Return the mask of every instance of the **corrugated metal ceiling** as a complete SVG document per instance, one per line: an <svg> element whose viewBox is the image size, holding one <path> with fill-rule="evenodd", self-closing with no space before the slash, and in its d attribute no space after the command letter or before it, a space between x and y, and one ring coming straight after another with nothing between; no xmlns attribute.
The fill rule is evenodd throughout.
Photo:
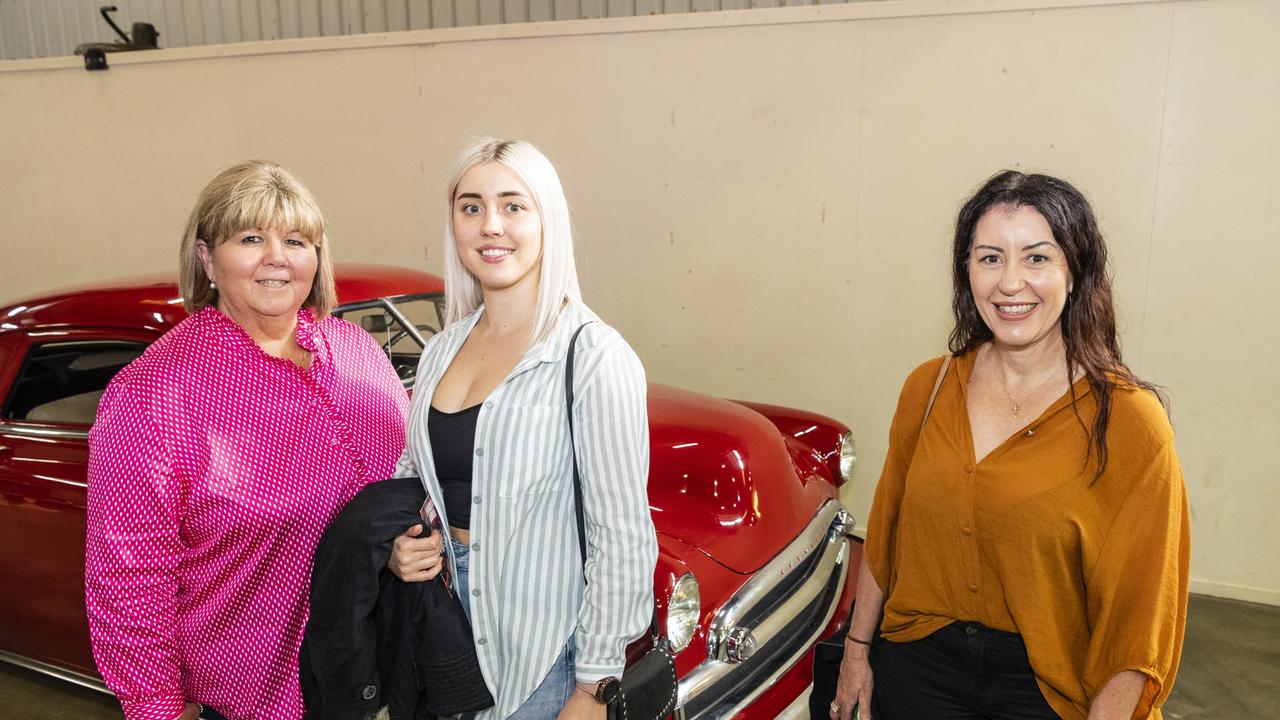
<svg viewBox="0 0 1280 720"><path fill-rule="evenodd" d="M819 4L814 0L114 0L118 10L112 17L127 33L132 22L149 22L159 30L159 47L168 48L262 40L343 35L537 21L548 21ZM0 60L70 55L78 44L89 42L112 42L118 39L97 12L103 0L0 0ZM867 0L833 0L839 2Z"/></svg>

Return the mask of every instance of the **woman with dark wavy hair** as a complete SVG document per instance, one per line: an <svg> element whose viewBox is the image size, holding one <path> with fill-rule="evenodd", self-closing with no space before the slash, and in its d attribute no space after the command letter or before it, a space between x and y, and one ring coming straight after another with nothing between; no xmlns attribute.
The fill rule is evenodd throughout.
<svg viewBox="0 0 1280 720"><path fill-rule="evenodd" d="M856 606L847 639L832 720L862 719L971 718L1159 719L1176 674L1185 623L1189 550L1187 499L1167 414L1153 386L1139 379L1124 365L1118 343L1105 244L1087 199L1070 184L1050 176L1004 171L988 180L958 213L952 256L954 325L947 355L921 365L906 379L891 428L889 450L870 516Z"/></svg>

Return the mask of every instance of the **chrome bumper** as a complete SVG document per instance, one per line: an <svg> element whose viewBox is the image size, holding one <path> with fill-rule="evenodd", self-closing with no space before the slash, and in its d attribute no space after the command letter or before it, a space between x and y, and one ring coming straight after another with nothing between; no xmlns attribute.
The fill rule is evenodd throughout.
<svg viewBox="0 0 1280 720"><path fill-rule="evenodd" d="M676 720L709 720L733 717L767 690L817 641L837 607L848 571L848 534L854 526L853 518L836 500L828 500L794 541L749 579L715 615L708 633L708 658L680 681ZM751 655L735 662L744 636L753 639Z"/></svg>
<svg viewBox="0 0 1280 720"><path fill-rule="evenodd" d="M11 664L63 681L75 684L94 691L110 694L112 693L99 678L15 654L0 650L0 662Z"/></svg>

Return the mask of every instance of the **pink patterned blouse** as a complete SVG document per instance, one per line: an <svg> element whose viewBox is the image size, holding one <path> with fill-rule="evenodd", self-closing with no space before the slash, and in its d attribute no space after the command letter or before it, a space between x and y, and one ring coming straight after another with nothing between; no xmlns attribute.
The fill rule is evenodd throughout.
<svg viewBox="0 0 1280 720"><path fill-rule="evenodd" d="M315 321L309 309L298 312L297 341L313 355L308 370L265 354L235 322L209 306L180 323L116 376L103 396L90 437L86 553L86 603L95 661L107 685L118 694L126 719L170 720L182 713L184 700L211 706L232 720L289 720L301 717L303 709L298 677L298 653L308 613L308 584L314 550L327 523L364 484L391 476L404 445L408 398L397 375L375 341L360 328L333 317Z"/></svg>

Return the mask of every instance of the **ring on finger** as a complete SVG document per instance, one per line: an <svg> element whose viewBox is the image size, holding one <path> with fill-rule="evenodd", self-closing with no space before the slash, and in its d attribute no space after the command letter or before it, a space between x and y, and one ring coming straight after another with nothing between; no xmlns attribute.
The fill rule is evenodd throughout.
<svg viewBox="0 0 1280 720"><path fill-rule="evenodd" d="M829 709L831 716L837 716L842 711L838 702L833 701L830 705Z"/></svg>

